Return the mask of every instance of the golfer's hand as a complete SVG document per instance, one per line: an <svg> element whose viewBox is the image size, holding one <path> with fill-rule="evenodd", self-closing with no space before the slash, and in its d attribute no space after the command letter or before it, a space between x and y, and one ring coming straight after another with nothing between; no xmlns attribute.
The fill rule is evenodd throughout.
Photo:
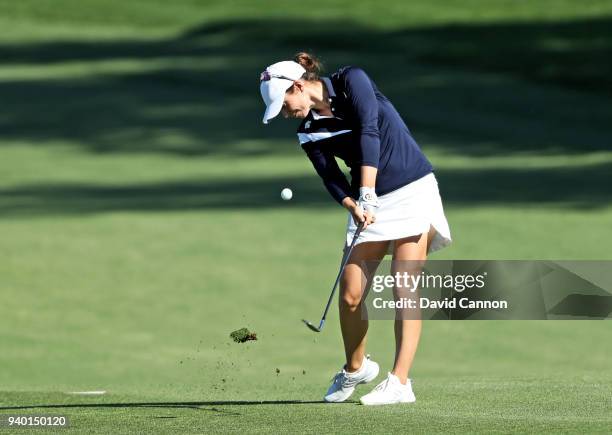
<svg viewBox="0 0 612 435"><path fill-rule="evenodd" d="M375 216L363 211L362 207L356 204L349 209L351 213L354 221L357 226L359 223L363 223L363 230L367 229L367 226L375 222L376 219Z"/></svg>
<svg viewBox="0 0 612 435"><path fill-rule="evenodd" d="M371 223L375 222L375 215L377 210L379 206L379 201L374 188L370 187L360 187L360 196L357 202L357 204L364 218L364 230Z"/></svg>

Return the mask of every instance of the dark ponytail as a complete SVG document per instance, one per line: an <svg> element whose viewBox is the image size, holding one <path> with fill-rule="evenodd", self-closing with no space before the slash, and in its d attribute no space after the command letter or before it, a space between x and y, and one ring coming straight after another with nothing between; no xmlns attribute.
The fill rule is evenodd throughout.
<svg viewBox="0 0 612 435"><path fill-rule="evenodd" d="M306 71L302 78L309 81L318 80L319 76L323 69L322 63L313 55L309 53L303 52L298 52L294 57L294 61L300 64Z"/></svg>

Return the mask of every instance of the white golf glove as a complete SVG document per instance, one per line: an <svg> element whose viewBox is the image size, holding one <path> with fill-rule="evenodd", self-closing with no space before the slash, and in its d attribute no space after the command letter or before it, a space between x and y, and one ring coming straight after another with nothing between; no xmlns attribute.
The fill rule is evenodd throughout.
<svg viewBox="0 0 612 435"><path fill-rule="evenodd" d="M367 213L371 216L374 217L379 206L379 201L374 188L368 187L360 187L360 195L357 203L363 213Z"/></svg>

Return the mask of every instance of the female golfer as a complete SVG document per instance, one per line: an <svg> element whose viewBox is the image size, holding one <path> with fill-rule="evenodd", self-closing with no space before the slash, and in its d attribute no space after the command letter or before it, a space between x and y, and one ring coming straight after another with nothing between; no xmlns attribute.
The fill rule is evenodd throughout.
<svg viewBox="0 0 612 435"><path fill-rule="evenodd" d="M303 119L297 130L298 140L332 197L349 211L345 243L350 243L359 223L364 226L341 279L339 308L341 328L347 362L336 376L324 399L328 402L342 402L349 398L357 385L375 380L380 367L365 354L368 321L361 317L361 302L365 289L361 275L371 277L371 271L362 270L362 262L378 264L387 253L393 254L393 260L425 260L428 253L451 244L451 237L432 167L391 102L379 90L363 69L352 66L343 67L328 77L319 77L320 63L309 53L298 53L293 61L282 61L269 66L260 76L260 91L266 107L263 119L264 125L281 112L285 118ZM415 402L409 374L421 332L421 319L406 320L395 318L395 339L396 349L393 367L386 379L359 400L366 405ZM350 184L337 164L335 157L341 158L350 169Z"/></svg>

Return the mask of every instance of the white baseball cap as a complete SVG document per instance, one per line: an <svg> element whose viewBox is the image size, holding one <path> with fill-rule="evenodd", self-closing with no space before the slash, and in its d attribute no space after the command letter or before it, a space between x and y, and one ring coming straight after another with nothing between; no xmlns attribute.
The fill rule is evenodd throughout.
<svg viewBox="0 0 612 435"><path fill-rule="evenodd" d="M268 66L264 72L260 74L260 91L265 104L267 105L263 118L263 123L267 124L269 120L277 116L280 112L282 108L286 91L292 86L295 80L301 79L306 70L299 64L293 61L281 61Z"/></svg>

